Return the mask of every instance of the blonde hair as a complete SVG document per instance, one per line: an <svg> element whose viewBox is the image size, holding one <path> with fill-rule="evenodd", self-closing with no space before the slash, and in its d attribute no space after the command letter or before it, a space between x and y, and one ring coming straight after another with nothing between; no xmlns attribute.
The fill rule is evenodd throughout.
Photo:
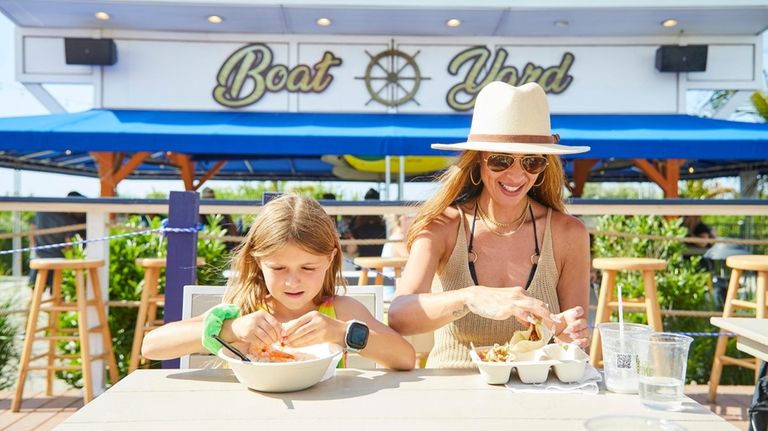
<svg viewBox="0 0 768 431"><path fill-rule="evenodd" d="M482 182L476 186L473 182L480 182L480 174L481 152L467 150L460 155L456 164L447 169L438 180L443 184L438 191L422 205L407 235L407 246L409 251L417 236L422 232L450 206L471 203L476 201L484 186ZM545 206L560 212L565 212L565 207L563 201L563 188L565 184L565 176L562 163L558 155L545 155L549 163L547 167L536 179L535 186L527 193L532 199Z"/></svg>
<svg viewBox="0 0 768 431"><path fill-rule="evenodd" d="M269 294L258 259L271 255L288 244L293 244L315 255L334 255L331 264L326 272L321 291L312 301L317 305L335 294L337 285L346 286L346 282L341 275L342 255L335 227L330 218L316 200L289 193L271 201L263 207L256 217L246 237L234 252L231 267L235 275L228 281L228 289L222 301L240 306L241 314L247 314L264 308Z"/></svg>

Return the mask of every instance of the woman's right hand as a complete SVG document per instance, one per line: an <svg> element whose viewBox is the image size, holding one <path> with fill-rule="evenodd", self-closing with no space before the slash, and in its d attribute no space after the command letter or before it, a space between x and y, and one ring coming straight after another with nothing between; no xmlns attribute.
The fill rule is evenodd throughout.
<svg viewBox="0 0 768 431"><path fill-rule="evenodd" d="M528 296L522 287L494 288L483 286L470 286L465 289L465 305L469 311L482 317L497 320L505 320L513 316L520 322L525 324L532 323L533 318L537 316L546 326L552 326L552 323L561 320L550 312L545 303L535 298Z"/></svg>
<svg viewBox="0 0 768 431"><path fill-rule="evenodd" d="M239 340L245 341L252 344L269 346L278 341L282 341L284 335L284 331L281 323L276 320L272 315L267 312L259 309L258 311L239 317L233 320L231 326L231 330L234 336Z"/></svg>

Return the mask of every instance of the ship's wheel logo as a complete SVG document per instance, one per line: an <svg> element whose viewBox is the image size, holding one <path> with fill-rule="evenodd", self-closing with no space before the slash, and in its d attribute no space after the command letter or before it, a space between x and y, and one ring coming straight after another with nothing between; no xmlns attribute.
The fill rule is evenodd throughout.
<svg viewBox="0 0 768 431"><path fill-rule="evenodd" d="M363 77L354 78L364 80L367 90L371 97L366 103L367 107L373 100L388 107L396 107L412 101L420 106L415 97L423 80L432 79L427 77L422 77L415 59L421 51L417 51L413 56L392 47L375 55L365 51L370 59Z"/></svg>

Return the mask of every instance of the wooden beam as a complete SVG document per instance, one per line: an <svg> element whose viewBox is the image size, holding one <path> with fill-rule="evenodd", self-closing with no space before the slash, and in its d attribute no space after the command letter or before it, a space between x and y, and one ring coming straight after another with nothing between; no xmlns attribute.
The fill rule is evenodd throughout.
<svg viewBox="0 0 768 431"><path fill-rule="evenodd" d="M678 184L680 176L680 170L681 166L685 163L685 159L670 159L666 161L665 169L667 181L668 181L669 188L668 192L665 196L665 198L679 198L679 189Z"/></svg>
<svg viewBox="0 0 768 431"><path fill-rule="evenodd" d="M181 170L181 176L186 191L195 191L194 182L195 169L193 163L188 155L177 153L171 153L169 156L170 161Z"/></svg>
<svg viewBox="0 0 768 431"><path fill-rule="evenodd" d="M575 185L573 191L573 197L581 197L583 193L585 184L588 178L592 168L597 163L597 159L579 159L574 161L574 168L573 173Z"/></svg>
<svg viewBox="0 0 768 431"><path fill-rule="evenodd" d="M114 165L115 155L111 152L91 152L90 155L96 161L98 168L100 184L100 197L114 197L116 194L116 184L114 180Z"/></svg>
<svg viewBox="0 0 768 431"><path fill-rule="evenodd" d="M223 168L227 161L225 160L220 160L198 181L193 190L197 191L206 181L210 179L214 176Z"/></svg>
<svg viewBox="0 0 768 431"><path fill-rule="evenodd" d="M663 190L665 197L668 192L668 185L667 180L664 174L654 166L646 159L634 159L633 162L635 166L642 170L649 179L658 185Z"/></svg>
<svg viewBox="0 0 768 431"><path fill-rule="evenodd" d="M114 177L115 186L121 181L126 178L151 155L149 152L140 152L134 154L125 165L120 166L118 171L114 174L113 179Z"/></svg>

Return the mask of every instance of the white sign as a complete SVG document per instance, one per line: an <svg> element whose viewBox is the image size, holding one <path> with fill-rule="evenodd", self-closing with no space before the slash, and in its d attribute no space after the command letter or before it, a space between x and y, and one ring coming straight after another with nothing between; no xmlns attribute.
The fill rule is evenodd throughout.
<svg viewBox="0 0 768 431"><path fill-rule="evenodd" d="M250 36L237 41L196 36L164 38L155 34L122 36L119 32L109 35L117 44L118 62L108 67L63 65L63 35L41 34L22 34L22 65L17 76L23 82L92 82L97 88L101 107L120 109L212 110L316 112L460 113L471 109L479 88L496 79L516 85L536 81L547 90L552 113L676 113L687 88L728 88L756 86L754 44L741 37L741 43L710 43L707 72L684 74L658 72L654 67L655 51L664 41L637 39L616 42L607 38L555 43L532 39L528 41L431 39L331 38L324 40L294 36Z"/></svg>

